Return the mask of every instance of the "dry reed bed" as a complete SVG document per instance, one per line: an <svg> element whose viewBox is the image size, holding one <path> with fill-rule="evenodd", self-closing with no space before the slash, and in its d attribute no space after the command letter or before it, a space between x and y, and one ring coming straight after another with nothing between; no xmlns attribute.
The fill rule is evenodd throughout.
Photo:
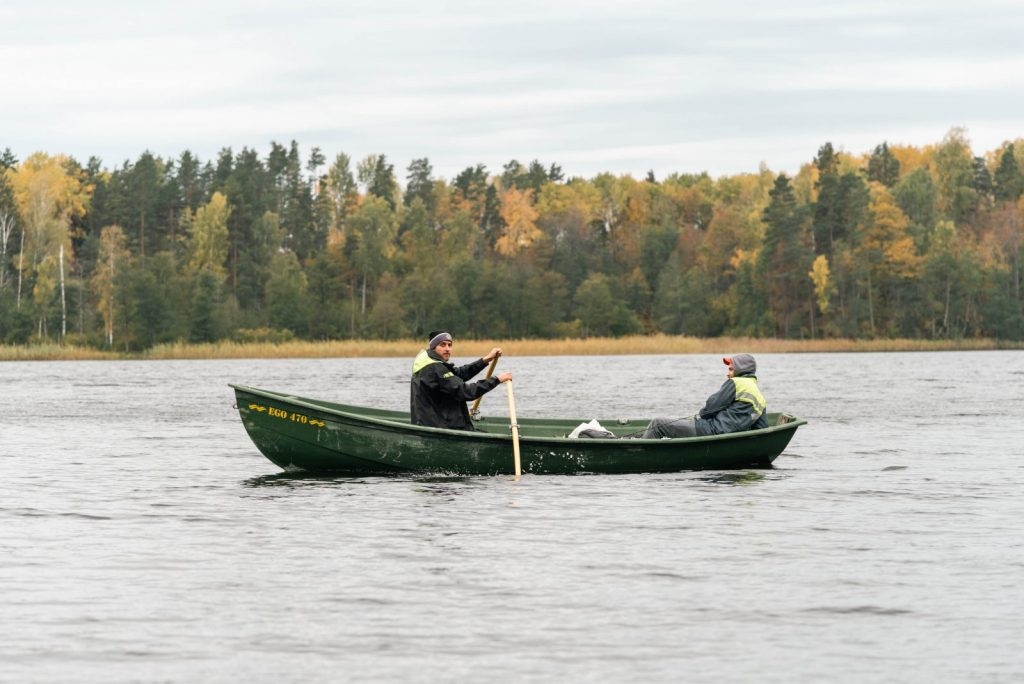
<svg viewBox="0 0 1024 684"><path fill-rule="evenodd" d="M492 346L501 346L507 356L564 356L731 353L794 353L936 351L971 350L1024 349L1024 342L981 339L961 340L791 340L764 338L698 338L683 336L654 335L617 338L498 340L473 340L456 338L454 352L457 359L485 354ZM0 361L37 360L194 359L267 358L372 358L413 356L425 345L423 340L377 341L344 340L323 342L247 343L222 342L207 344L174 344L160 345L146 352L135 354L102 351L83 347L69 347L53 344L26 346L0 346Z"/></svg>

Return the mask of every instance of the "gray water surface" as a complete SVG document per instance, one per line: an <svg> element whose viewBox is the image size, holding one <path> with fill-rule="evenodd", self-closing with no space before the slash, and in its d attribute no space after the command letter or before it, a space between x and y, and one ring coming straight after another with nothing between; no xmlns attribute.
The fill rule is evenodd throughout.
<svg viewBox="0 0 1024 684"><path fill-rule="evenodd" d="M663 682L782 681L1011 682L1024 677L1024 459L1024 352L949 352L945 353L758 355L759 377L771 411L786 410L809 420L773 469L620 476L442 477L351 478L284 475L256 451L240 424L228 381L385 408L407 408L409 359L0 363L0 682L335 682ZM724 367L715 356L515 357L509 348L498 369L513 370L518 416L629 417L691 415L724 379ZM501 388L482 400L485 415L508 416L506 394ZM486 352L461 342L458 355Z"/></svg>

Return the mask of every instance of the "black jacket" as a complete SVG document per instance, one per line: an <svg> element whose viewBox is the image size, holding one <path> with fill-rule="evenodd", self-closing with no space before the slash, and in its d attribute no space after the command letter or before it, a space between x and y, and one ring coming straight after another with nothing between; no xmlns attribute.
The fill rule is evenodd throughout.
<svg viewBox="0 0 1024 684"><path fill-rule="evenodd" d="M475 429L466 403L485 394L501 383L497 377L486 378L473 383L466 382L488 365L482 358L460 367L447 363L433 351L422 350L414 362L411 383L410 410L412 424L453 429L471 430Z"/></svg>

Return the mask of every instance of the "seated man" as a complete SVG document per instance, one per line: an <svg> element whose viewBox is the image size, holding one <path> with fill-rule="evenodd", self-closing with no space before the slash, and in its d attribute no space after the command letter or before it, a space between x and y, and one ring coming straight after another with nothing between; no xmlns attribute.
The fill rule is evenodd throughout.
<svg viewBox="0 0 1024 684"><path fill-rule="evenodd" d="M723 362L728 366L727 379L716 393L708 398L705 405L696 416L673 419L655 417L648 425L641 437L648 439L702 436L728 433L768 427L766 413L766 402L759 389L756 376L756 362L751 354L738 354L731 357L724 357Z"/></svg>
<svg viewBox="0 0 1024 684"><path fill-rule="evenodd" d="M486 356L458 368L449 362L452 349L452 335L443 331L430 332L428 348L420 351L414 361L412 370L410 411L412 424L463 430L475 430L466 403L483 395L499 385L512 379L512 373L505 373L473 383L466 382L482 370L493 359L501 355L501 348L494 348Z"/></svg>

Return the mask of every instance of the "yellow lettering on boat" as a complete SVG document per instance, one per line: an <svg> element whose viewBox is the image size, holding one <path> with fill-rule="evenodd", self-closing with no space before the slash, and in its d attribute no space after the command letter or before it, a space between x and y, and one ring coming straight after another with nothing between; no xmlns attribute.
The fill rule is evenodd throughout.
<svg viewBox="0 0 1024 684"><path fill-rule="evenodd" d="M290 412L286 410L274 407L267 407L253 403L249 403L248 408L259 412L266 412L269 416L305 425L307 424L318 427L326 427L326 423L322 420L311 418L306 415L295 412Z"/></svg>

